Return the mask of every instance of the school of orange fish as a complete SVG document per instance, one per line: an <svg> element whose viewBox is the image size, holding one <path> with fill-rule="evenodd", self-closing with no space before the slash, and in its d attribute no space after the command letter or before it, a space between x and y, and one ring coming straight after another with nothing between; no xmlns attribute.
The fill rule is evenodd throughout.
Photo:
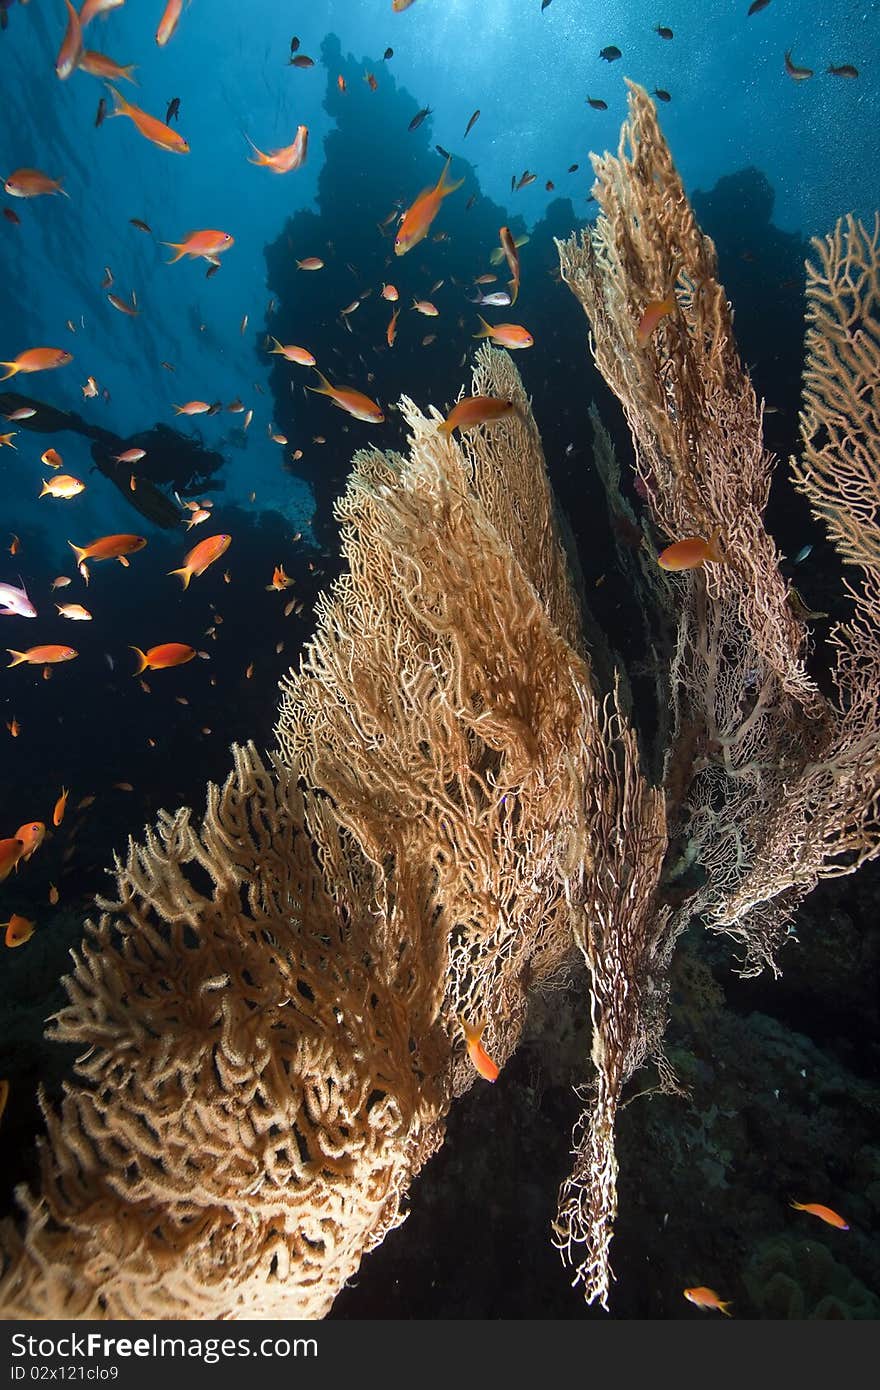
<svg viewBox="0 0 880 1390"><path fill-rule="evenodd" d="M190 145L170 123L178 114L179 98L172 99L163 122L127 100L109 79L134 81L132 68L84 46L83 32L94 18L123 4L125 0L84 0L79 12L66 0L67 24L54 69L59 80L67 80L77 68L103 79L116 104L108 114L104 97L99 104L96 126L108 115L128 117L143 137L170 153L188 154ZM449 181L449 154L436 186L423 190L403 212L393 211L379 230L398 220L393 253L400 258L425 239L446 198L455 192L465 180ZM333 385L319 369L309 349L269 338L269 352L315 371L319 384L306 389L325 396L351 417L377 426L386 419L380 405L355 387ZM497 280L491 272L475 277L479 306L499 307L516 304L520 286L519 248L529 240L502 226L491 264L506 262L511 277L507 291L484 295L480 288ZM479 395L462 398L437 427L444 435L496 422L517 409L511 400ZM685 537L668 545L656 559L665 570L680 571L725 561L721 535ZM146 538L131 534L103 535L83 547L70 542L81 577L89 583L88 563L114 558L127 567L127 556L146 547ZM205 259L213 273L235 241L230 233L215 229L192 230L181 242L161 242L175 252L168 265L185 257ZM44 822L28 822L0 842L0 883L37 851L47 831ZM254 154L248 161L281 176L304 166L308 151L308 127L299 125L291 145L265 153L246 135ZM14 359L0 362L5 371L1 379L66 367L74 358L64 348L39 346L22 350ZM226 552L233 538L220 533L206 538L189 550L181 567L169 573L180 577L184 590ZM181 666L199 655L191 645L167 641L145 651L133 646L137 659L134 675ZM19 168L2 182L6 194L21 199L66 193L61 182L37 169ZM645 350L660 323L678 312L675 272L664 298L647 303L633 332L637 349ZM38 644L24 650L8 649L12 666L40 665L47 679L53 664L75 659L78 651L67 645ZM490 324L479 314L480 330L475 334L510 350L530 348L535 340L524 326L510 322ZM459 1019L471 1063L482 1078L494 1083L500 1070L481 1045L482 1028ZM38 617L24 588L0 583L0 616ZM80 495L86 484L71 475L57 473L43 481L40 495L67 500ZM183 12L183 0L166 0L154 39L162 47L174 36ZM708 1286L684 1288L684 1297L694 1305L730 1316L730 1303ZM13 949L27 943L35 929L35 922L14 912L5 924L5 945ZM843 1231L850 1229L842 1216L824 1204L791 1202L791 1206ZM211 518L209 500L188 504L187 530ZM192 416L214 412L219 407L195 400L171 407L177 415ZM81 604L55 604L67 620L89 620L93 615ZM120 312L133 316L140 312L134 294L130 303L112 293L106 297ZM785 71L796 82L813 77L813 70L796 66L785 52ZM298 52L299 39L291 40L290 66L314 67L314 59ZM268 590L284 590L293 584L282 566L276 566ZM325 267L322 258L310 256L295 261L299 270L316 273ZM61 826L69 791L63 788L53 809L53 826ZM130 449L114 457L119 464L136 465L145 455L142 449ZM412 310L433 318L439 313L432 301L413 298ZM830 74L851 79L860 75L852 64L829 65ZM394 308L385 333L389 348L395 344L399 308ZM40 457L44 465L60 470L64 460L51 447ZM538 176L529 170L511 181L512 192L528 185ZM34 409L23 406L4 417L11 422L33 417ZM381 298L396 305L399 291L388 282L381 287ZM598 55L610 63L622 57L620 49L608 44ZM98 395L98 385L91 375L81 389L85 399ZM0 1118L8 1098L9 1081L0 1080ZM0 447L16 448L14 431L0 434ZM393 12L406 11L416 0L390 0ZM659 24L654 30L663 41L673 39L673 29ZM748 17L767 7L771 0L752 0ZM414 130L431 112L426 106L409 123ZM15 716L6 724L11 737L19 736L20 726ZM590 107L607 110L603 99L587 96ZM270 427L270 438L284 446L289 441ZM466 125L465 138L481 114L477 108ZM358 299L341 311L343 320L359 306ZM372 91L379 85L373 72L364 76ZM653 90L659 101L672 99L664 88ZM133 217L133 225L152 235L149 225ZM112 270L106 267L103 289L113 284ZM52 587L65 587L71 579L59 575ZM18 553L19 539L13 535L8 553ZM48 901L58 903L58 888L52 884ZM8 221L19 222L12 208L3 208ZM347 84L340 73L336 86L344 93ZM248 428L254 412L247 410L243 427ZM245 411L238 400L226 409Z"/></svg>

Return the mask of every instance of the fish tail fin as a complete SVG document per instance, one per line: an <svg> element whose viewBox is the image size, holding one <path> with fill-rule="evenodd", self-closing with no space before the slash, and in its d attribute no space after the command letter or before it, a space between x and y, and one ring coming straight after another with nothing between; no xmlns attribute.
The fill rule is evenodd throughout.
<svg viewBox="0 0 880 1390"><path fill-rule="evenodd" d="M707 550L707 558L714 563L724 563L726 559L721 539L722 533L719 527L712 533L708 541Z"/></svg>
<svg viewBox="0 0 880 1390"><path fill-rule="evenodd" d="M471 1044L471 1043L478 1044L482 1035L483 1027L476 1027L467 1022L463 1014L458 1014L457 1018L465 1037L466 1043Z"/></svg>
<svg viewBox="0 0 880 1390"><path fill-rule="evenodd" d="M283 353L283 346L277 338L272 335L268 335L271 342L274 346L268 350L272 353Z"/></svg>
<svg viewBox="0 0 880 1390"><path fill-rule="evenodd" d="M59 180L59 185L56 191L63 196L69 199L71 195L62 187Z"/></svg>
<svg viewBox="0 0 880 1390"><path fill-rule="evenodd" d="M0 381L8 379L20 371L19 365L15 362L0 361L0 367L3 367L7 369L2 377L0 377Z"/></svg>
<svg viewBox="0 0 880 1390"><path fill-rule="evenodd" d="M176 250L176 255L168 260L165 264L171 264L175 263L187 253L182 248L184 244L182 243L172 243L163 241L159 244L165 245Z"/></svg>
<svg viewBox="0 0 880 1390"><path fill-rule="evenodd" d="M789 1204L791 1208L798 1210L805 1210L805 1205L795 1201L790 1201Z"/></svg>
<svg viewBox="0 0 880 1390"><path fill-rule="evenodd" d="M130 647L136 654L138 658L139 664L133 674L135 676L139 676L148 668L149 664L146 654L140 649L135 646Z"/></svg>
<svg viewBox="0 0 880 1390"><path fill-rule="evenodd" d="M448 179L448 173L451 162L451 156L449 156L444 167L437 185L437 191L442 199L457 190L465 181L463 177L454 182L450 183Z"/></svg>
<svg viewBox="0 0 880 1390"><path fill-rule="evenodd" d="M481 326L481 331L472 337L480 339L482 338L491 336L492 331L490 326L479 314L478 316Z"/></svg>
<svg viewBox="0 0 880 1390"><path fill-rule="evenodd" d="M188 566L187 566L168 572L171 575L176 575L181 578L184 591L188 588L191 578L192 572Z"/></svg>
<svg viewBox="0 0 880 1390"><path fill-rule="evenodd" d="M14 658L8 665L7 669L27 662L28 658L26 652L22 652L12 649L7 649L8 653Z"/></svg>
<svg viewBox="0 0 880 1390"><path fill-rule="evenodd" d="M725 1316L730 1317L734 1316L729 1311L730 1305L731 1307L730 1301L719 1301L717 1305L719 1309Z"/></svg>
<svg viewBox="0 0 880 1390"><path fill-rule="evenodd" d="M439 423L437 427L439 433L443 433L446 437L450 437L454 428L450 423L448 419L446 419Z"/></svg>
<svg viewBox="0 0 880 1390"><path fill-rule="evenodd" d="M130 105L118 90L111 84L107 81L106 86L113 96L116 104L113 110L107 114L111 117L130 114Z"/></svg>
<svg viewBox="0 0 880 1390"><path fill-rule="evenodd" d="M133 64L124 66L121 71L127 79L134 85L138 86L140 85L132 75L136 70L138 65Z"/></svg>
<svg viewBox="0 0 880 1390"><path fill-rule="evenodd" d="M250 162L256 165L265 165L268 161L268 156L258 148L243 129L242 133L252 148L257 158L248 157Z"/></svg>
<svg viewBox="0 0 880 1390"><path fill-rule="evenodd" d="M74 552L76 559L77 566L81 566L87 557L87 548L81 548L68 541L68 543Z"/></svg>
<svg viewBox="0 0 880 1390"><path fill-rule="evenodd" d="M38 496L40 498L48 494L51 494L51 489L49 485L49 481L46 479L42 479L42 489Z"/></svg>
<svg viewBox="0 0 880 1390"><path fill-rule="evenodd" d="M322 394L332 394L333 389L330 382L317 367L313 368L322 383L319 387L306 386L306 389L315 393Z"/></svg>
<svg viewBox="0 0 880 1390"><path fill-rule="evenodd" d="M511 291L511 306L516 303L518 297L519 287L519 278L514 278L509 283L509 288Z"/></svg>

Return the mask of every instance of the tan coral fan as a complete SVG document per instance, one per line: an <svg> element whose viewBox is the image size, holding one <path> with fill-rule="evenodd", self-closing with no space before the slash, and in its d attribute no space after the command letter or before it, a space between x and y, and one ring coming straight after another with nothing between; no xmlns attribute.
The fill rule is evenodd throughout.
<svg viewBox="0 0 880 1390"><path fill-rule="evenodd" d="M423 1035L411 1053L397 1002L372 964L356 892L347 897L345 914L325 889L302 827L304 807L293 773L279 767L273 778L252 750L236 749L236 769L222 790L210 788L207 816L197 831L187 810L166 817L118 868L120 896L88 932L68 988L71 1003L56 1016L55 1037L87 1048L76 1066L84 1084L68 1086L60 1117L46 1110L50 1144L44 1147L42 1203L29 1205L31 1227L2 1283L4 1317L204 1318L321 1316L369 1246L399 1219L400 1192L435 1143L440 1095L424 1072L440 1073L447 1057L442 1036Z"/></svg>

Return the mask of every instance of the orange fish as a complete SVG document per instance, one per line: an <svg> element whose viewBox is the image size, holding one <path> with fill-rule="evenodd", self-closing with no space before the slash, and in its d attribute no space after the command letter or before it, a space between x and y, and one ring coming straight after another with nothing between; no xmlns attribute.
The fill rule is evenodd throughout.
<svg viewBox="0 0 880 1390"><path fill-rule="evenodd" d="M193 258L203 257L207 259L218 256L231 247L235 241L232 235L222 231L211 229L207 229L189 233L182 243L161 242L177 252L166 264L173 264L186 255Z"/></svg>
<svg viewBox="0 0 880 1390"><path fill-rule="evenodd" d="M45 465L57 469L63 465L63 460L61 455L53 448L48 448L41 456L41 462Z"/></svg>
<svg viewBox="0 0 880 1390"><path fill-rule="evenodd" d="M678 571L700 567L706 562L723 563L725 558L718 548L720 533L716 532L708 541L700 537L689 537L673 543L664 549L658 557L658 566L669 571Z"/></svg>
<svg viewBox="0 0 880 1390"><path fill-rule="evenodd" d="M35 923L19 914L13 913L7 923L0 923L0 927L6 926L5 939L6 946L11 948L23 945L34 933Z"/></svg>
<svg viewBox="0 0 880 1390"><path fill-rule="evenodd" d="M70 499L76 496L85 489L85 483L71 475L62 475L42 480L42 489L38 497L49 495L61 499Z"/></svg>
<svg viewBox="0 0 880 1390"><path fill-rule="evenodd" d="M139 663L133 675L138 676L148 669L154 670L170 668L184 664L194 658L196 653L192 647L185 644L172 642L156 645L145 652L133 645L132 649L138 655Z"/></svg>
<svg viewBox="0 0 880 1390"><path fill-rule="evenodd" d="M414 298L411 308L421 313L426 316L438 316L439 312L435 305L431 302L427 300L419 300Z"/></svg>
<svg viewBox="0 0 880 1390"><path fill-rule="evenodd" d="M181 406L172 403L172 408L176 414L181 414L189 416L206 413L211 409L210 403L199 401L190 401Z"/></svg>
<svg viewBox="0 0 880 1390"><path fill-rule="evenodd" d="M347 89L347 85L344 77L341 73L337 77L337 85L340 92L344 93Z"/></svg>
<svg viewBox="0 0 880 1390"><path fill-rule="evenodd" d="M287 147L280 148L267 154L259 150L250 137L246 136L257 157L248 159L250 163L269 168L280 175L299 168L306 161L308 142L308 126L298 125L295 141Z"/></svg>
<svg viewBox="0 0 880 1390"><path fill-rule="evenodd" d="M467 1023L463 1016L459 1016L459 1022L464 1032L466 1041L468 1054L477 1072L488 1081L493 1082L497 1079L500 1070L496 1063L486 1053L481 1042L481 1038L485 1025L475 1027Z"/></svg>
<svg viewBox="0 0 880 1390"><path fill-rule="evenodd" d="M397 327L397 321L399 314L399 309L395 309L390 320L386 330L386 339L389 347L392 347L396 339Z"/></svg>
<svg viewBox="0 0 880 1390"><path fill-rule="evenodd" d="M636 341L639 348L644 348L662 319L675 311L677 303L674 293L663 299L650 302L643 312L636 331Z"/></svg>
<svg viewBox="0 0 880 1390"><path fill-rule="evenodd" d="M125 0L84 0L79 15L81 27L84 29L92 19L122 5Z"/></svg>
<svg viewBox="0 0 880 1390"><path fill-rule="evenodd" d="M378 84L375 75L371 72L366 74L364 79L372 91L376 91Z"/></svg>
<svg viewBox="0 0 880 1390"><path fill-rule="evenodd" d="M114 116L126 116L130 118L144 137L162 148L175 153L188 153L190 148L187 142L176 130L127 101L111 84L107 83L108 88L114 96L116 103L115 109L109 115Z"/></svg>
<svg viewBox="0 0 880 1390"><path fill-rule="evenodd" d="M8 664L7 669L22 664L32 664L36 665L51 664L71 660L78 655L77 651L67 646L52 644L35 646L22 652L12 649L7 649L8 653L13 656L14 660Z"/></svg>
<svg viewBox="0 0 880 1390"><path fill-rule="evenodd" d="M283 345L275 338L270 335L270 340L274 345L269 351L273 354L284 356L286 360L304 366L314 366L316 358L305 348L291 344Z"/></svg>
<svg viewBox="0 0 880 1390"><path fill-rule="evenodd" d="M77 603L55 604L60 615L66 619L78 621L87 621L92 620L92 614L83 606Z"/></svg>
<svg viewBox="0 0 880 1390"><path fill-rule="evenodd" d="M63 787L53 809L53 823L56 828L62 823L65 813L69 792L69 788Z"/></svg>
<svg viewBox="0 0 880 1390"><path fill-rule="evenodd" d="M0 840L0 884L6 879L23 854L25 846L17 837Z"/></svg>
<svg viewBox="0 0 880 1390"><path fill-rule="evenodd" d="M317 271L323 268L324 264L323 260L317 257L309 257L295 261L298 269L309 271Z"/></svg>
<svg viewBox="0 0 880 1390"><path fill-rule="evenodd" d="M50 905L57 905L60 896L58 888L54 883L50 883L48 898Z"/></svg>
<svg viewBox="0 0 880 1390"><path fill-rule="evenodd" d="M63 80L68 78L79 62L83 48L81 25L78 13L69 0L64 0L68 13L68 23L63 42L56 61L55 70L59 79Z"/></svg>
<svg viewBox="0 0 880 1390"><path fill-rule="evenodd" d="M167 0L166 5L155 36L157 45L162 46L168 43L175 31L182 11L183 0Z"/></svg>
<svg viewBox="0 0 880 1390"><path fill-rule="evenodd" d="M19 168L7 177L3 186L5 191L11 196L22 198L30 198L41 195L58 194L69 197L61 186L62 180L51 178L39 170L31 168Z"/></svg>
<svg viewBox="0 0 880 1390"><path fill-rule="evenodd" d="M29 822L19 827L14 837L21 841L23 845L20 857L23 862L29 860L42 843L46 833L46 825L41 822Z"/></svg>
<svg viewBox="0 0 880 1390"><path fill-rule="evenodd" d="M699 1286L683 1290L685 1298L699 1307L706 1309L717 1309L729 1317L733 1315L729 1313L730 1302L721 1300L715 1291L705 1286Z"/></svg>
<svg viewBox="0 0 880 1390"><path fill-rule="evenodd" d="M532 335L522 326L510 323L491 325L478 315L482 327L480 332L473 336L477 338L490 337L498 344L509 349L523 349L532 346L534 341Z"/></svg>
<svg viewBox="0 0 880 1390"><path fill-rule="evenodd" d="M113 534L99 538L84 547L79 547L68 541L75 554L77 565L82 568L84 561L91 559L96 561L115 558L127 568L129 562L125 556L140 550L147 545L146 537L124 533Z"/></svg>
<svg viewBox="0 0 880 1390"><path fill-rule="evenodd" d="M7 728L10 734L13 738L17 738L20 733L20 724L16 717L13 715L12 719L7 722Z"/></svg>
<svg viewBox="0 0 880 1390"><path fill-rule="evenodd" d="M396 255L401 256L410 250L426 236L431 224L438 213L443 200L462 185L464 178L452 183L447 182L447 176L452 157L447 160L436 187L424 190L405 213L402 219L395 238L394 250Z"/></svg>
<svg viewBox="0 0 880 1390"><path fill-rule="evenodd" d="M0 381L8 379L17 373L30 373L58 368L72 361L72 354L62 349L53 347L38 347L21 352L13 361L0 361L0 367L7 368Z"/></svg>
<svg viewBox="0 0 880 1390"><path fill-rule="evenodd" d="M515 303L518 295L520 280L520 270L518 250L515 239L506 225L499 230L500 244L512 276L510 284L511 294L511 304Z"/></svg>
<svg viewBox="0 0 880 1390"><path fill-rule="evenodd" d="M83 49L78 65L83 70L90 74L107 79L127 80L134 84L138 85L132 74L136 69L136 65L120 65L108 56L98 51Z"/></svg>
<svg viewBox="0 0 880 1390"><path fill-rule="evenodd" d="M312 392L330 397L337 406L357 419L376 424L383 422L385 418L379 406L364 394L352 388L335 388L319 370L315 368L322 385L317 388L307 387Z"/></svg>
<svg viewBox="0 0 880 1390"><path fill-rule="evenodd" d="M392 284L388 283L383 285L381 293L383 298L394 303L398 300L398 289Z"/></svg>
<svg viewBox="0 0 880 1390"><path fill-rule="evenodd" d="M266 587L268 591L276 590L281 591L294 585L295 581L285 574L283 565L279 565L274 568L272 583Z"/></svg>
<svg viewBox="0 0 880 1390"><path fill-rule="evenodd" d="M455 428L463 430L501 418L517 408L512 400L481 395L466 397L457 403L447 417L438 427L439 432L450 435Z"/></svg>
<svg viewBox="0 0 880 1390"><path fill-rule="evenodd" d="M134 463L139 461L146 456L146 451L140 448L134 447L114 456L114 460L120 463Z"/></svg>
<svg viewBox="0 0 880 1390"><path fill-rule="evenodd" d="M204 539L186 554L184 566L168 573L181 577L184 589L188 588L191 578L202 575L209 566L227 550L231 542L231 535L215 535Z"/></svg>
<svg viewBox="0 0 880 1390"><path fill-rule="evenodd" d="M792 1201L789 1206L797 1210L804 1211L817 1217L827 1224L842 1230L849 1230L849 1225L839 1214L832 1209L824 1205L816 1203L808 1203L804 1204Z"/></svg>
<svg viewBox="0 0 880 1390"><path fill-rule="evenodd" d="M17 554L20 548L20 539L16 533L10 533L12 538L9 550L10 555L14 555Z"/></svg>

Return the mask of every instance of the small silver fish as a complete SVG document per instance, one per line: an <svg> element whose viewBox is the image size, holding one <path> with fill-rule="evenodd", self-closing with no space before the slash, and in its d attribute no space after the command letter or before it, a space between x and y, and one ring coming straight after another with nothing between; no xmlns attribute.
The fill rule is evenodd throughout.
<svg viewBox="0 0 880 1390"><path fill-rule="evenodd" d="M802 547L794 558L793 563L798 564L802 562L808 558L812 552L813 548L813 544L809 543Z"/></svg>
<svg viewBox="0 0 880 1390"><path fill-rule="evenodd" d="M505 291L498 291L488 294L479 296L471 301L479 305L483 305L493 307L499 307L511 305L511 296Z"/></svg>

